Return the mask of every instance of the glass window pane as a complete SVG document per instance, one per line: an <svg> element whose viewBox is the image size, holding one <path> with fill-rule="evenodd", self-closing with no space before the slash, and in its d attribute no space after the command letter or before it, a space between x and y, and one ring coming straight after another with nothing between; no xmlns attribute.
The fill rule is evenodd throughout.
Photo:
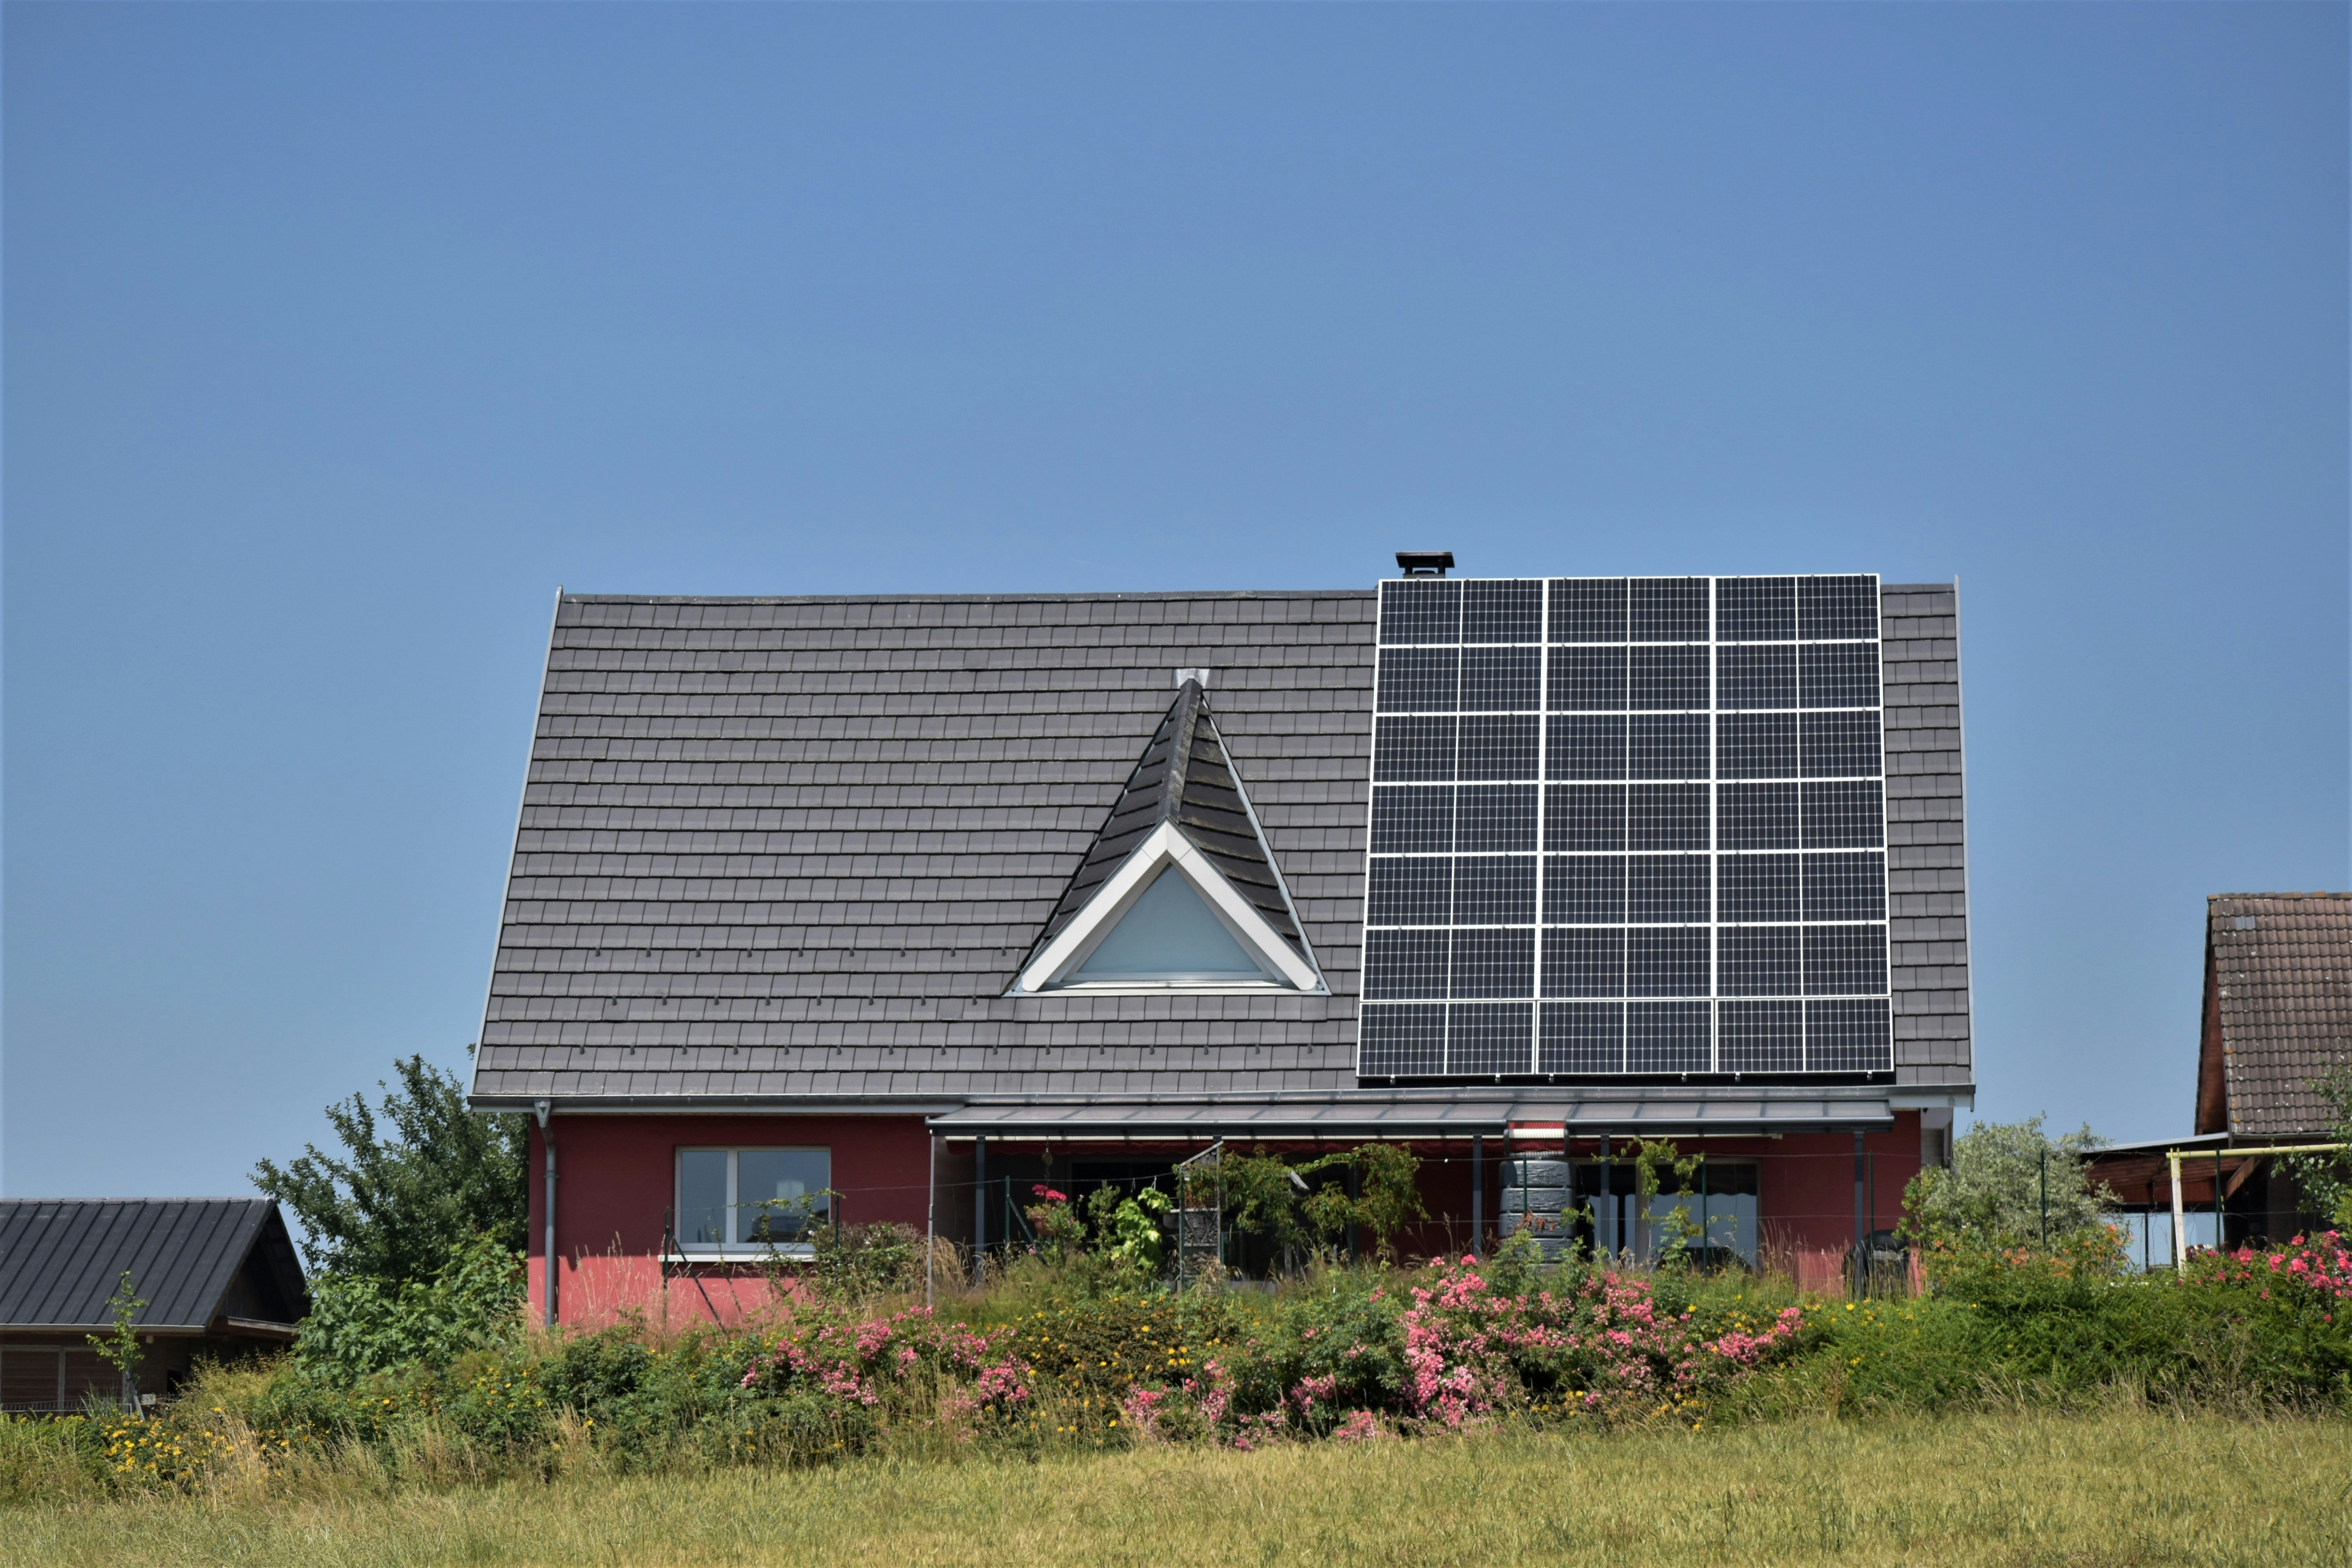
<svg viewBox="0 0 2352 1568"><path fill-rule="evenodd" d="M1253 981L1264 978L1264 972L1204 902L1184 875L1171 867L1161 872L1092 953L1073 977L1077 980L1168 980L1193 977Z"/></svg>
<svg viewBox="0 0 2352 1568"><path fill-rule="evenodd" d="M738 1153L738 1240L748 1243L797 1240L826 1218L828 1204L823 1194L830 1185L828 1150L748 1150Z"/></svg>
<svg viewBox="0 0 2352 1568"><path fill-rule="evenodd" d="M679 1155L678 1210L675 1231L680 1244L689 1247L718 1247L727 1240L725 1219L727 1198L727 1153L722 1150L687 1150Z"/></svg>

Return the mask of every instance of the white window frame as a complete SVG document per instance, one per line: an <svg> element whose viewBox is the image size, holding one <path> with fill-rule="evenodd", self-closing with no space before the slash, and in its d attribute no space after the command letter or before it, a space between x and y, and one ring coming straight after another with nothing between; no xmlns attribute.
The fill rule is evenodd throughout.
<svg viewBox="0 0 2352 1568"><path fill-rule="evenodd" d="M815 1255L813 1242L770 1243L730 1239L742 1205L740 1199L739 1166L743 1154L816 1154L825 1159L825 1193L833 1191L830 1145L693 1145L675 1146L673 1153L672 1257L688 1260L763 1260L772 1255L788 1260L812 1260ZM687 1242L680 1230L686 1207L683 1188L684 1161L692 1154L724 1154L727 1158L726 1198L724 1211L730 1239L714 1246L706 1242ZM825 1223L832 1223L834 1197L826 1196L823 1211Z"/></svg>
<svg viewBox="0 0 2352 1568"><path fill-rule="evenodd" d="M1020 974L1010 994L1137 992L1209 994L1273 990L1319 992L1325 988L1313 962L1300 956L1188 839L1170 823L1162 823L1129 856L1076 916ZM1174 977L1165 979L1081 980L1075 977L1096 949L1160 874L1181 874L1260 969L1263 977L1255 981L1223 977Z"/></svg>

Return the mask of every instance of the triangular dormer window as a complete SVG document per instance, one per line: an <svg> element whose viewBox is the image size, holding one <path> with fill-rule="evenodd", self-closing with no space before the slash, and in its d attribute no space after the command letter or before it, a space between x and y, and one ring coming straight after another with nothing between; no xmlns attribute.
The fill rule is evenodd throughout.
<svg viewBox="0 0 2352 1568"><path fill-rule="evenodd" d="M1225 990L1269 988L1320 992L1323 985L1285 888L1210 715L1200 683L1189 679L1147 748L1013 988L1013 994L1069 990Z"/></svg>
<svg viewBox="0 0 2352 1568"><path fill-rule="evenodd" d="M1073 982L1255 982L1273 978L1212 910L1181 871L1172 864L1163 867L1070 976Z"/></svg>

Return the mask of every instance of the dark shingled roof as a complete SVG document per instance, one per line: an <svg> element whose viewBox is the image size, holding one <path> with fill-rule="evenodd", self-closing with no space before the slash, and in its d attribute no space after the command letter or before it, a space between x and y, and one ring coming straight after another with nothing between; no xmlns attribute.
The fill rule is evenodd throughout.
<svg viewBox="0 0 2352 1568"><path fill-rule="evenodd" d="M2310 1085L2335 1065L2352 1065L2352 894L2232 894L2209 898L2203 1019L2196 1131L2256 1138L2323 1134L2333 1121L2329 1105Z"/></svg>
<svg viewBox="0 0 2352 1568"><path fill-rule="evenodd" d="M1882 680L1886 797L1890 967L1898 1084L1967 1089L1973 1085L1958 592L1953 584L1884 585L1881 591Z"/></svg>
<svg viewBox="0 0 2352 1568"><path fill-rule="evenodd" d="M793 1103L941 1111L967 1102L1359 1096L1353 1071L1369 788L1375 594L1349 591L1037 596L693 599L564 595L558 605L472 1092L483 1105ZM1170 714L1178 670L1209 668L1210 731L1247 796L1330 994L1006 996L1015 974L1056 919ZM1967 1092L1971 1083L1957 606L1951 585L1882 590L1896 1089Z"/></svg>
<svg viewBox="0 0 2352 1568"><path fill-rule="evenodd" d="M1174 824L1302 956L1306 955L1282 881L1262 840L1199 683L1187 678L1039 937L1039 947L1061 933L1140 843L1163 822Z"/></svg>
<svg viewBox="0 0 2352 1568"><path fill-rule="evenodd" d="M60 1329L97 1332L112 1326L110 1300L126 1270L134 1294L148 1301L133 1320L142 1328L162 1333L202 1333L224 1312L224 1298L248 1259L285 1322L296 1322L308 1312L307 1291L289 1233L275 1202L266 1198L198 1198L191 1199L0 1199L0 1330Z"/></svg>

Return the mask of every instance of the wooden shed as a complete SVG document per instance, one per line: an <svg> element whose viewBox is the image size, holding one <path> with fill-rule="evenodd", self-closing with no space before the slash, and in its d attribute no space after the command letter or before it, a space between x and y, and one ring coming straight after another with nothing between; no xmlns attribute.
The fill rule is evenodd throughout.
<svg viewBox="0 0 2352 1568"><path fill-rule="evenodd" d="M132 1295L145 1300L133 1320L143 1347L136 1390L144 1396L173 1394L199 1359L231 1360L289 1343L309 1306L307 1289L288 1228L273 1200L254 1198L0 1199L0 1407L11 1412L76 1411L91 1396L121 1398L122 1380L89 1343L113 1329L112 1297L127 1273Z"/></svg>

